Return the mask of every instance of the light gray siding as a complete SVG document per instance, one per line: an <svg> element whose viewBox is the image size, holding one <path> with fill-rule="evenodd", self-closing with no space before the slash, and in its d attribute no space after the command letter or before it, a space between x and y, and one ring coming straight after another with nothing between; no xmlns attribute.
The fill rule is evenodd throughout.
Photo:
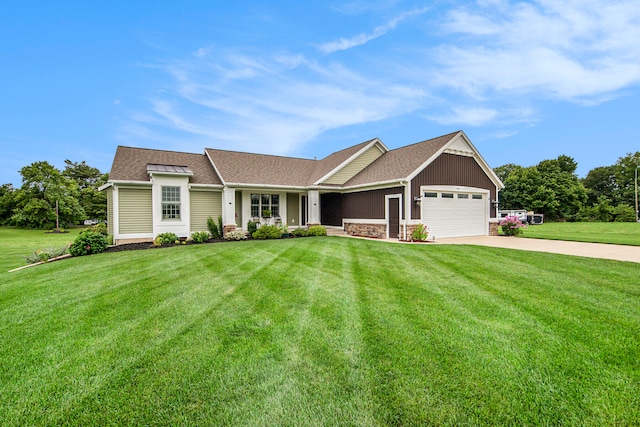
<svg viewBox="0 0 640 427"><path fill-rule="evenodd" d="M119 232L121 234L153 233L152 203L152 192L150 188L146 189L120 188L118 192Z"/></svg>
<svg viewBox="0 0 640 427"><path fill-rule="evenodd" d="M212 217L217 222L218 216L222 215L222 201L221 192L217 191L190 191L190 208L191 232L207 230L207 218Z"/></svg>

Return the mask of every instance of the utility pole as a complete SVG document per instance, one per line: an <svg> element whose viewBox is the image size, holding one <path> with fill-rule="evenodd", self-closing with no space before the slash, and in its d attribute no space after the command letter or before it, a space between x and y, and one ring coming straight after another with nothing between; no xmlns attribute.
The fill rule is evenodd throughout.
<svg viewBox="0 0 640 427"><path fill-rule="evenodd" d="M636 222L640 222L640 213L638 213L638 169L640 169L640 166L636 166L636 171L634 184L636 185Z"/></svg>

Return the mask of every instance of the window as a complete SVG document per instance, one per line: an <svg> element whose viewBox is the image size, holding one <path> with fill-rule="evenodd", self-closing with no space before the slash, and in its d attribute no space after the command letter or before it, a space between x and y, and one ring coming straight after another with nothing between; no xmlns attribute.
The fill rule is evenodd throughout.
<svg viewBox="0 0 640 427"><path fill-rule="evenodd" d="M446 198L453 199L453 193L442 193L442 198Z"/></svg>
<svg viewBox="0 0 640 427"><path fill-rule="evenodd" d="M472 199L479 200L483 199L483 195L481 194L473 194L472 197Z"/></svg>
<svg viewBox="0 0 640 427"><path fill-rule="evenodd" d="M180 186L162 186L162 220L180 220L180 210L181 206L180 201Z"/></svg>
<svg viewBox="0 0 640 427"><path fill-rule="evenodd" d="M251 194L251 217L262 217L262 211L267 209L271 211L271 216L275 217L279 215L279 194Z"/></svg>
<svg viewBox="0 0 640 427"><path fill-rule="evenodd" d="M424 197L429 198L437 198L437 193L435 192L425 192L424 195Z"/></svg>
<svg viewBox="0 0 640 427"><path fill-rule="evenodd" d="M460 199L468 199L469 197L469 195L467 194L460 193L456 195Z"/></svg>

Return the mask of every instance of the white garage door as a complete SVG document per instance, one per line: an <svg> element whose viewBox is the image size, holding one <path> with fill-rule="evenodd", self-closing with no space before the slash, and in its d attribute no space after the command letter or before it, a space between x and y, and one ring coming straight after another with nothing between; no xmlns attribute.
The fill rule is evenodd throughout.
<svg viewBox="0 0 640 427"><path fill-rule="evenodd" d="M422 192L422 222L429 227L429 235L436 238L459 237L481 235L486 235L488 231L488 205L487 194L470 191L431 191L427 189Z"/></svg>

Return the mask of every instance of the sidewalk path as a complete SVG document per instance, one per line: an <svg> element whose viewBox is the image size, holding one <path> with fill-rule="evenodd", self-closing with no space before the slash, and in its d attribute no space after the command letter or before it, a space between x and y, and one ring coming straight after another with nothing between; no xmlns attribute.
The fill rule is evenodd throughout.
<svg viewBox="0 0 640 427"><path fill-rule="evenodd" d="M518 238L498 236L475 236L473 237L447 238L435 240L439 244L463 244L485 246L521 250L536 251L595 258L599 258L640 263L640 247L609 244L575 242L524 238Z"/></svg>

